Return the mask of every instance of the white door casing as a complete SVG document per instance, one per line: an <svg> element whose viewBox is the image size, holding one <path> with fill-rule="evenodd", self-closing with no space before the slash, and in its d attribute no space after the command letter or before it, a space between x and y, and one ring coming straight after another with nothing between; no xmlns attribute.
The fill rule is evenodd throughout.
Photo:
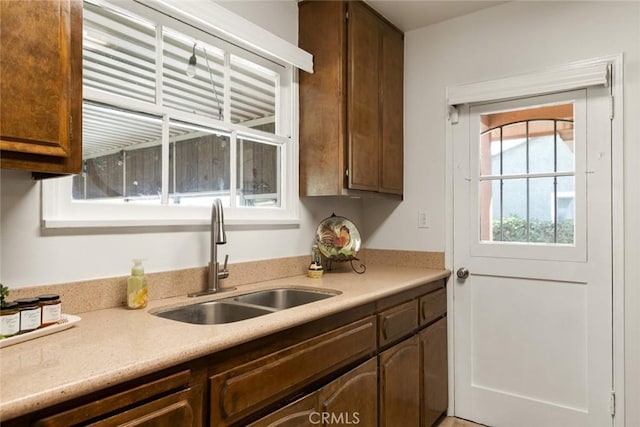
<svg viewBox="0 0 640 427"><path fill-rule="evenodd" d="M599 427L611 425L610 396L612 385L611 141L609 113L609 92L605 87L593 86L581 90L490 104L460 105L458 123L452 124L453 160L453 267L467 267L471 274L467 280L452 279L454 302L454 391L454 415L494 426L520 426ZM575 118L575 243L571 245L553 245L481 242L479 232L478 167L479 115L486 113L568 101L573 102Z"/></svg>

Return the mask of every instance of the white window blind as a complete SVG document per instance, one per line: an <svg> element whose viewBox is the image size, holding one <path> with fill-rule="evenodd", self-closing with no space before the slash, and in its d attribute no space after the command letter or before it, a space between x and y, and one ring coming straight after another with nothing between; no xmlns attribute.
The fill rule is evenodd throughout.
<svg viewBox="0 0 640 427"><path fill-rule="evenodd" d="M611 58L595 58L597 59L586 60L523 75L507 77L489 81L447 87L447 105L452 106L484 102L489 102L501 100L574 90L594 86L605 86L609 85L610 68L612 63Z"/></svg>

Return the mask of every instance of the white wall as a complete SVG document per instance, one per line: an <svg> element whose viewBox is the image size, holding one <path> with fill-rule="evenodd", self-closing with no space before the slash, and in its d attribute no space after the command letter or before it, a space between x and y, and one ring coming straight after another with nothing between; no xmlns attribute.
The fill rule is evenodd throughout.
<svg viewBox="0 0 640 427"><path fill-rule="evenodd" d="M286 40L297 42L298 33L297 4L297 0L224 0L214 2L220 5L269 31L274 34Z"/></svg>
<svg viewBox="0 0 640 427"><path fill-rule="evenodd" d="M209 236L208 227L135 229L121 230L64 231L42 230L40 226L40 185L30 179L30 173L2 170L0 174L0 282L12 288L126 275L130 272L131 258L145 258L146 271L151 272L205 266L209 256ZM361 207L359 201L345 199L323 198L302 200L300 207L301 222L299 227L272 227L265 229L244 229L228 227L228 244L219 248L219 254L230 254L230 263L309 254L317 226L321 220L333 213L348 217L356 223L360 223ZM294 44L297 44L297 4L294 0L284 1L224 2L224 6Z"/></svg>
<svg viewBox="0 0 640 427"><path fill-rule="evenodd" d="M0 174L0 282L13 288L43 284L58 283L124 275L128 275L132 258L144 258L147 272L165 271L207 265L209 254L209 236L208 227L173 228L145 228L88 230L42 230L40 226L40 184L31 180L29 173L4 170ZM344 199L304 199L300 205L301 219L300 226L270 227L261 229L227 226L227 244L219 248L219 260L228 253L230 257L230 263L310 254L316 228L320 221L335 212L351 219L357 223L360 219L360 204Z"/></svg>
<svg viewBox="0 0 640 427"><path fill-rule="evenodd" d="M445 226L449 220L445 215L445 87L458 84L493 79L593 57L624 53L625 69L624 93L625 207L625 240L626 390L627 427L640 426L640 275L640 192L637 187L640 180L640 54L640 1L620 2L545 1L541 2L510 2L483 11L409 32L405 39L405 200L392 206L378 201L364 203L363 219L368 236L367 247L444 251L445 247ZM417 210L427 208L431 217L431 229L417 229Z"/></svg>

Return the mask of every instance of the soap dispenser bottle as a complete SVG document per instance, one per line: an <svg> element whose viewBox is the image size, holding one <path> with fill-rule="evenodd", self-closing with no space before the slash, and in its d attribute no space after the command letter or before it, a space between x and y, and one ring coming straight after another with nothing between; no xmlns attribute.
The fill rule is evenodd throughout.
<svg viewBox="0 0 640 427"><path fill-rule="evenodd" d="M140 309L146 307L148 301L147 282L147 278L145 274L141 259L133 259L134 264L131 270L131 275L127 281L127 306L131 309Z"/></svg>

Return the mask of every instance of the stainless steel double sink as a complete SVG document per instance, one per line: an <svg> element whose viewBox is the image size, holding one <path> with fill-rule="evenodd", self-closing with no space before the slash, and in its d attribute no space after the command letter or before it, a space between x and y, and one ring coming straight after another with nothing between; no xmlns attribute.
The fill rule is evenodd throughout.
<svg viewBox="0 0 640 427"><path fill-rule="evenodd" d="M229 323L252 318L325 299L340 293L332 290L315 290L300 288L278 288L259 291L218 300L200 303L152 312L155 316L187 323L208 325Z"/></svg>

